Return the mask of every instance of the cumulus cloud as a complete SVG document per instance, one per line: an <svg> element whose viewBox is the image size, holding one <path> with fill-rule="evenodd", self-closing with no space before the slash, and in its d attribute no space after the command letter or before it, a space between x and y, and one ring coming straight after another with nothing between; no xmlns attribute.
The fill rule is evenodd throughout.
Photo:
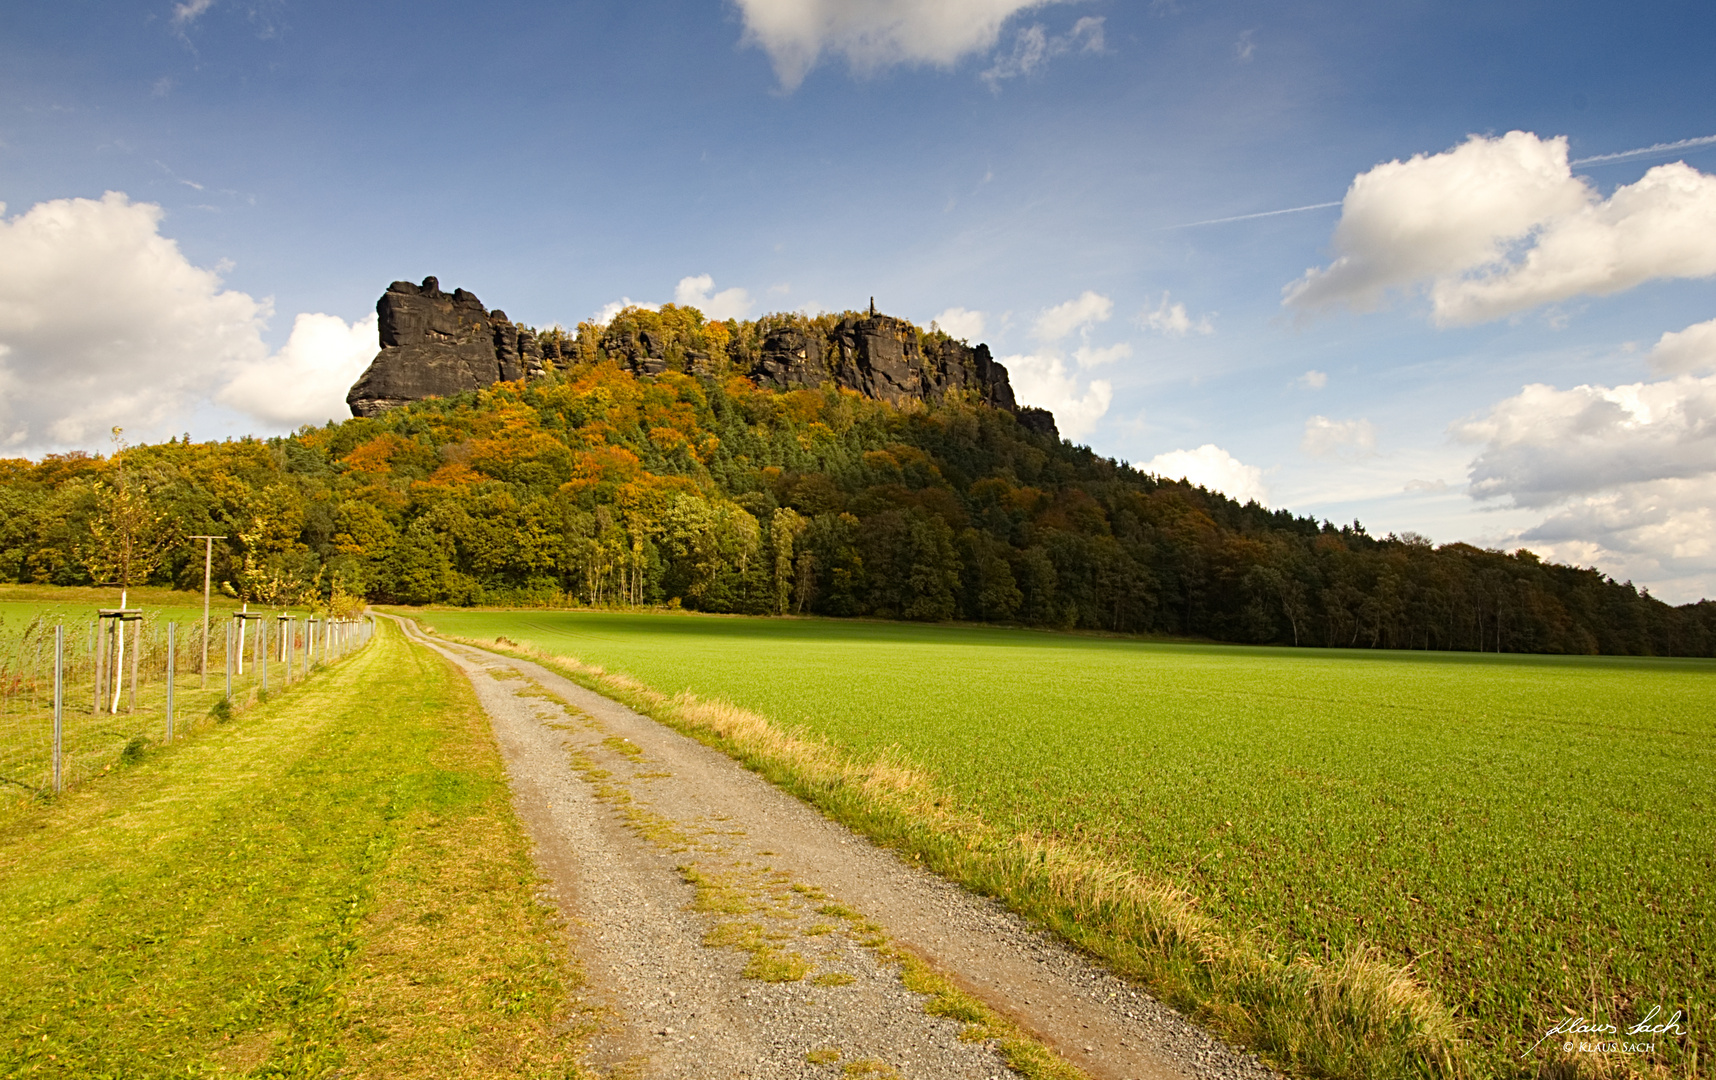
<svg viewBox="0 0 1716 1080"><path fill-rule="evenodd" d="M1006 356L1001 361L1009 372L1011 384L1020 403L1048 409L1054 413L1060 433L1070 439L1080 438L1093 431L1112 403L1112 384L1106 380L1094 380L1082 385L1075 372L1069 371L1065 359L1052 353Z"/></svg>
<svg viewBox="0 0 1716 1080"><path fill-rule="evenodd" d="M1261 469L1244 464L1223 449L1213 444L1205 444L1193 450L1176 450L1158 455L1142 466L1143 471L1168 479L1180 479L1224 494L1241 503L1253 501L1266 505L1269 497Z"/></svg>
<svg viewBox="0 0 1716 1080"><path fill-rule="evenodd" d="M1716 477L1706 476L1651 481L1580 499L1548 516L1542 523L1519 534L1519 539L1547 558L1575 564L1599 566L1615 577L1645 583L1662 599L1675 604L1716 596Z"/></svg>
<svg viewBox="0 0 1716 1080"><path fill-rule="evenodd" d="M1096 324L1106 321L1112 317L1113 305L1112 299L1092 291L1087 291L1076 298L1046 310L1037 319L1031 332L1033 337L1045 342L1060 341L1076 331L1087 331Z"/></svg>
<svg viewBox="0 0 1716 1080"><path fill-rule="evenodd" d="M1520 507L1542 507L1613 488L1663 479L1685 479L1716 473L1716 376L1681 376L1674 379L1612 387L1581 385L1566 391L1536 383L1494 406L1487 415L1455 425L1454 434L1462 440L1486 444L1471 466L1471 494L1482 499L1505 497Z"/></svg>
<svg viewBox="0 0 1716 1080"><path fill-rule="evenodd" d="M710 274L682 277L675 290L675 304L697 308L708 318L718 320L747 318L754 303L747 290L735 287L713 293L714 281Z"/></svg>
<svg viewBox="0 0 1716 1080"><path fill-rule="evenodd" d="M1471 324L1583 295L1609 295L1657 278L1702 277L1716 274L1716 248L1707 238L1716 234L1716 179L1679 162L1656 167L1605 199L1586 179L1572 175L1566 137L1546 139L1516 130L1496 138L1477 136L1446 152L1382 164L1357 177L1346 194L1333 242L1337 258L1284 288L1284 305L1306 310L1340 304L1362 311L1377 307L1390 292L1428 291L1434 321L1440 325Z"/></svg>
<svg viewBox="0 0 1716 1080"><path fill-rule="evenodd" d="M1065 0L736 0L746 26L746 41L766 50L784 89L795 89L824 53L843 56L854 71L865 73L896 64L925 64L948 67L967 55L987 52L997 44L1003 24L1015 14Z"/></svg>
<svg viewBox="0 0 1716 1080"><path fill-rule="evenodd" d="M1295 380L1300 386L1306 389L1318 390L1322 389L1327 385L1328 377L1326 373L1313 369L1306 372Z"/></svg>
<svg viewBox="0 0 1716 1080"><path fill-rule="evenodd" d="M1321 458L1336 457L1352 459L1371 456L1375 453L1376 435L1374 425L1364 419L1337 421L1320 415L1307 419L1300 449L1308 455Z"/></svg>
<svg viewBox="0 0 1716 1080"><path fill-rule="evenodd" d="M173 240L161 235L162 208L111 191L99 199L62 199L41 203L7 220L0 205L0 450L22 453L101 446L112 426L121 426L135 439L160 438L183 429L199 406L217 399L270 425L293 426L344 414L329 400L335 371L349 384L377 348L373 319L350 328L334 316L301 316L287 348L272 356L261 335L272 312L271 302L223 288L218 271L191 265ZM354 338L368 337L360 361Z"/></svg>
<svg viewBox="0 0 1716 1080"><path fill-rule="evenodd" d="M1034 73L1053 59L1076 51L1098 53L1105 49L1104 17L1083 17L1076 22L1068 34L1061 36L1050 36L1042 24L1035 24L1017 32L1012 53L996 56L992 66L979 75L994 91L999 91L1001 81Z"/></svg>
<svg viewBox="0 0 1716 1080"><path fill-rule="evenodd" d="M1519 536L1551 557L1598 565L1640 580L1657 582L1687 598L1708 593L1716 578L1713 516L1716 512L1716 375L1684 375L1671 379L1612 387L1583 385L1567 390L1533 384L1480 416L1453 426L1455 437L1484 445L1469 469L1469 492L1479 500L1504 499L1516 507L1546 511L1545 520Z"/></svg>
<svg viewBox="0 0 1716 1080"><path fill-rule="evenodd" d="M334 315L304 313L297 316L287 343L274 357L239 363L232 379L216 396L217 400L272 425L291 428L349 416L345 395L379 350L378 320L374 313L351 324Z"/></svg>
<svg viewBox="0 0 1716 1080"><path fill-rule="evenodd" d="M1716 369L1716 319L1690 326L1681 331L1664 333L1647 357L1653 369L1664 374L1677 374Z"/></svg>
<svg viewBox="0 0 1716 1080"><path fill-rule="evenodd" d="M1003 357L1019 402L1050 409L1056 416L1059 429L1068 438L1078 438L1091 432L1110 407L1113 395L1111 382L1099 379L1082 384L1079 372L1111 363L1131 355L1131 346L1125 342L1099 348L1089 344L1090 330L1113 316L1113 300L1091 290L1076 298L1042 311L1029 333L1041 343L1036 353ZM1070 366L1062 341L1077 333L1080 344L1072 351Z"/></svg>
<svg viewBox="0 0 1716 1080"><path fill-rule="evenodd" d="M985 317L981 311L970 310L959 307L952 307L943 311L932 320L932 326L937 327L953 338L969 342L981 338L985 330Z"/></svg>
<svg viewBox="0 0 1716 1080"><path fill-rule="evenodd" d="M0 222L0 341L7 393L0 400L0 445L30 450L97 446L114 425L141 436L163 432L182 420L192 398L209 391L229 366L267 357L261 334L270 306L243 293L223 289L217 273L194 266L157 229L164 212L156 205L132 202L122 193L110 192L100 199L62 199L38 204L28 212Z"/></svg>
<svg viewBox="0 0 1716 1080"><path fill-rule="evenodd" d="M1170 303L1169 293L1164 292L1160 303L1155 309L1142 312L1139 318L1142 325L1147 329L1170 336L1182 337L1190 333L1205 335L1213 333L1214 329L1209 315L1204 315L1194 321L1189 315L1185 303Z"/></svg>

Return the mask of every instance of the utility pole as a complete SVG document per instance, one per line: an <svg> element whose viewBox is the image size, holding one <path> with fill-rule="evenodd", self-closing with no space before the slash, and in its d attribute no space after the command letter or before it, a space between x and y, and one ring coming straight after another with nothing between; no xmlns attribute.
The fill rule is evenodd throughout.
<svg viewBox="0 0 1716 1080"><path fill-rule="evenodd" d="M205 577L201 665L200 669L201 687L206 690L208 658L208 637L210 626L210 584L212 564L212 544L215 539L225 540L227 536L193 535L189 539L205 539Z"/></svg>

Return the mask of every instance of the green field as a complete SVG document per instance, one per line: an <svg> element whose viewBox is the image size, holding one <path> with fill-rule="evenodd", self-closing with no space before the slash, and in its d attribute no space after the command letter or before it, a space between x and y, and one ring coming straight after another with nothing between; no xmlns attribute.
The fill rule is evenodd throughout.
<svg viewBox="0 0 1716 1080"><path fill-rule="evenodd" d="M569 1077L576 1046L564 936L536 897L537 880L486 720L464 678L427 650L409 647L389 623L372 645L262 703L168 748L152 750L89 783L0 819L0 1077Z"/></svg>
<svg viewBox="0 0 1716 1080"><path fill-rule="evenodd" d="M0 620L7 626L27 621L43 611L64 617L67 623L93 620L97 609L118 608L122 594L118 588L70 587L0 584ZM188 624L201 621L203 596L199 593L155 587L131 588L126 599L127 607L141 608L162 619ZM216 593L210 597L211 620L217 624L230 612L239 609L239 602Z"/></svg>
<svg viewBox="0 0 1716 1080"><path fill-rule="evenodd" d="M1070 841L1110 862L1180 886L1234 933L1254 931L1284 955L1332 956L1365 942L1412 969L1465 1023L1482 1073L1532 1073L1521 1049L1573 1009L1626 1019L1657 1005L1686 1011L1701 1059L1709 1059L1716 1011L1716 746L1716 662L1275 649L1167 644L1032 632L860 622L552 612L429 611L419 616L442 633L491 640L499 636L628 674L656 689L725 700L830 740L862 758L893 746L998 831ZM1704 1072L1675 1045L1657 1057L1677 1072Z"/></svg>

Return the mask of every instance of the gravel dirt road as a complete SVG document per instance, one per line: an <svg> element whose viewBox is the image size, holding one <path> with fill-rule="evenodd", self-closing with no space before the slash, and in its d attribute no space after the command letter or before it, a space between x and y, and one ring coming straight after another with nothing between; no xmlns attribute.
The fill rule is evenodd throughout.
<svg viewBox="0 0 1716 1080"><path fill-rule="evenodd" d="M647 1078L902 1076L934 1080L1012 1076L994 1039L962 1039L964 1020L925 1012L934 999L907 989L892 949L912 953L1096 1080L1218 1077L1263 1080L1276 1074L992 903L900 860L714 751L532 662L429 638L405 621L411 639L443 654L467 674L494 723L518 810L536 845L538 862L569 925L590 985L588 1007L601 1022L585 1063L609 1076Z"/></svg>

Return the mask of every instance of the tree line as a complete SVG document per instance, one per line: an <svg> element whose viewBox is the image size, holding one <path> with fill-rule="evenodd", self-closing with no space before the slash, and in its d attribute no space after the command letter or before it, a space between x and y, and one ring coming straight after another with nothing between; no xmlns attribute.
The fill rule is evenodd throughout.
<svg viewBox="0 0 1716 1080"><path fill-rule="evenodd" d="M1022 429L1009 413L958 398L906 410L833 388L779 392L738 377L636 376L620 368L584 327L550 376L274 438L159 444L0 462L0 579L20 582L202 585L202 548L185 537L216 534L215 578L229 594L276 605L339 592L406 604L677 606L703 611L977 621L1304 646L1692 656L1716 655L1716 602L1671 606L1597 571L1410 535L1373 537L1357 522L1340 527L1161 478ZM755 326L692 320L700 346L754 338Z"/></svg>

